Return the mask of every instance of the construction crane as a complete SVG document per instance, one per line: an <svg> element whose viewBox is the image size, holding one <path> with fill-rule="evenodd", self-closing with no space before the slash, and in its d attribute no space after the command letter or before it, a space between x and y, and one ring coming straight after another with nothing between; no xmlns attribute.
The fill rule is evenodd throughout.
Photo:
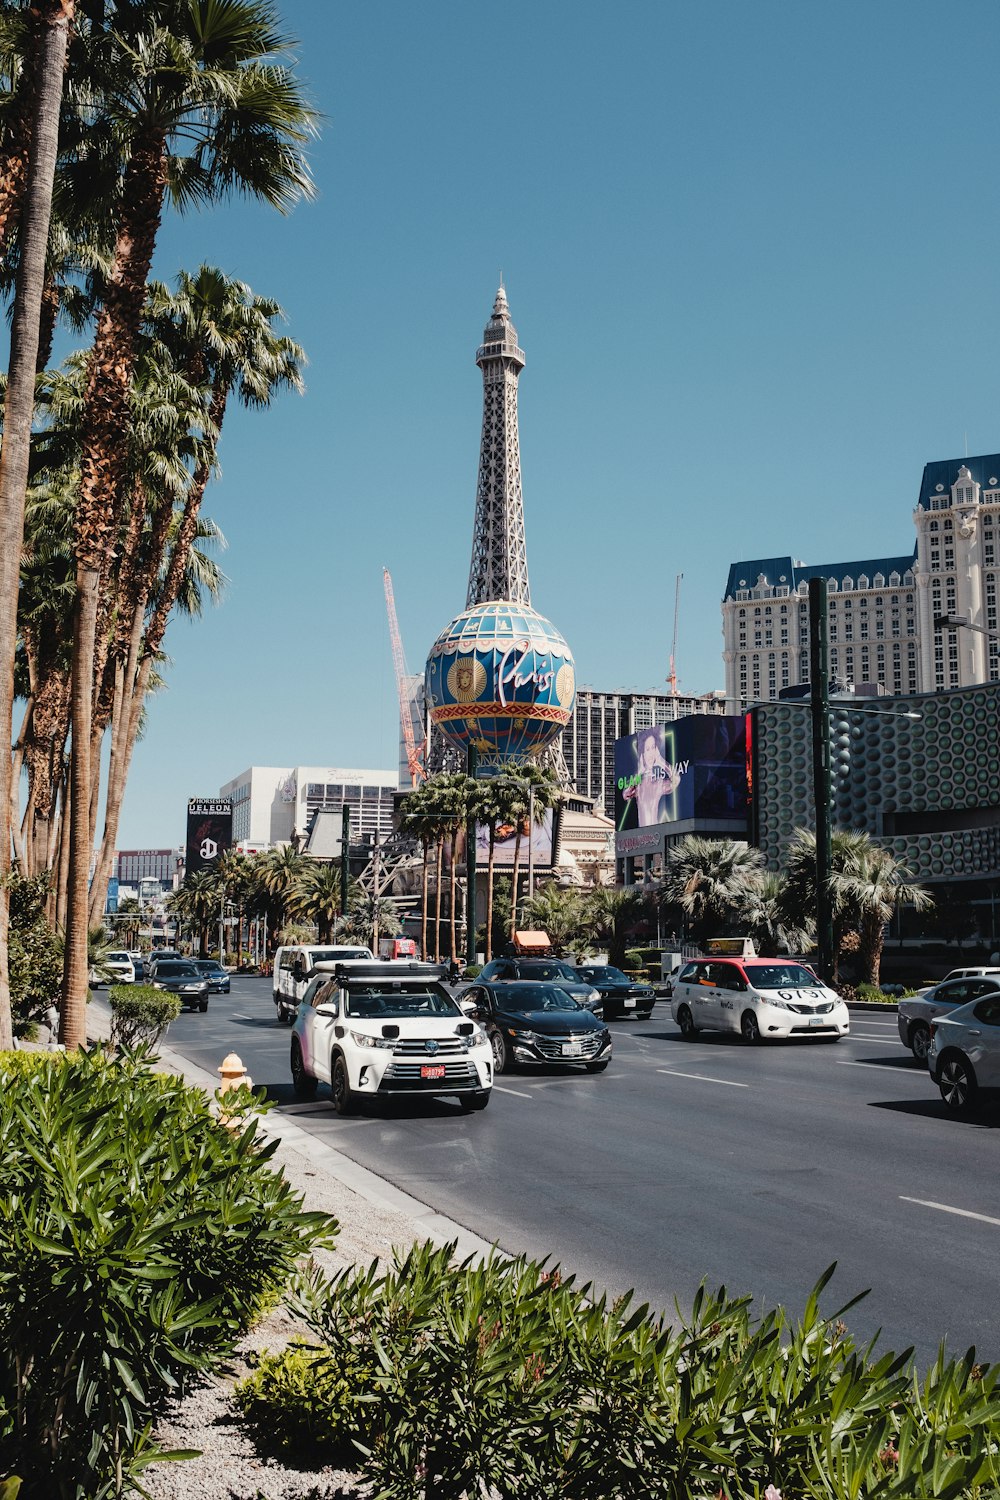
<svg viewBox="0 0 1000 1500"><path fill-rule="evenodd" d="M397 618L391 576L387 568L383 568L384 586L393 660L399 699L400 723L412 787L419 786L425 775L425 731L419 703L419 694L413 691L411 678L407 668Z"/></svg>
<svg viewBox="0 0 1000 1500"><path fill-rule="evenodd" d="M680 589L683 573L677 573L675 587L675 598L673 632L669 662L669 671L667 680L671 696L677 696L677 679L675 665L678 631L679 609Z"/></svg>

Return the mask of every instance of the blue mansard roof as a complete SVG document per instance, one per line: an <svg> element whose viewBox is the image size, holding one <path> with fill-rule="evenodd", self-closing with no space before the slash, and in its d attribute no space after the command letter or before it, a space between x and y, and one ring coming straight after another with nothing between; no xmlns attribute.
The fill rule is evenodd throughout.
<svg viewBox="0 0 1000 1500"><path fill-rule="evenodd" d="M894 557L857 560L827 564L806 565L794 563L790 556L742 561L731 564L724 599L735 599L738 591L755 588L761 574L772 587L787 586L792 593L796 592L800 583L816 576L837 580L838 586L842 586L845 578L850 578L856 588L858 578L864 574L870 581L879 573L887 580L893 572L901 576L913 566L916 556L916 547L909 554Z"/></svg>
<svg viewBox="0 0 1000 1500"><path fill-rule="evenodd" d="M984 489L995 489L1000 481L1000 454L930 462L924 468L918 503L928 509L931 497L946 492L950 492L951 486L956 482L959 470L963 465L967 467L973 479Z"/></svg>

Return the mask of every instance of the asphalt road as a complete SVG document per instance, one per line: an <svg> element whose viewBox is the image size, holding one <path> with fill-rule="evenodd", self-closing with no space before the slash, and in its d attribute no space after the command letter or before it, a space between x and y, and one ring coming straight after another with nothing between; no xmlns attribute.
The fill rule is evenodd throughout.
<svg viewBox="0 0 1000 1500"><path fill-rule="evenodd" d="M956 1354L974 1343L986 1360L1000 1359L1000 1307L988 1270L1000 1253L1000 1113L969 1122L947 1117L929 1077L900 1045L893 1014L852 1015L852 1036L840 1042L789 1042L749 1048L739 1040L704 1034L695 1044L684 1044L662 1000L649 1022L614 1021L615 1060L603 1076L554 1069L503 1075L487 1111L465 1116L451 1099L396 1102L356 1118L337 1119L325 1088L307 1105L293 1100L288 1073L289 1027L276 1024L269 979L234 978L232 994L213 996L208 1014L185 1013L170 1027L169 1046L211 1071L231 1049L297 1124L357 1162L504 1249L550 1257L613 1294L631 1288L657 1308L689 1303L700 1281L799 1310L818 1275L835 1259L839 1269L823 1300L830 1312L866 1288L871 1293L846 1319L857 1338L883 1331L880 1349L914 1347L922 1364L932 1360L942 1337Z"/></svg>

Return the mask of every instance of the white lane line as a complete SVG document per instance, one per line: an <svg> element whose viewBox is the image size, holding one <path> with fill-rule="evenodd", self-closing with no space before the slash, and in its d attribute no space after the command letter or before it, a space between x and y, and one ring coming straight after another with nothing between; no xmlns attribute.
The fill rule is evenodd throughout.
<svg viewBox="0 0 1000 1500"><path fill-rule="evenodd" d="M533 1094L522 1092L514 1089L494 1084L493 1087L497 1091L525 1099L533 1099Z"/></svg>
<svg viewBox="0 0 1000 1500"><path fill-rule="evenodd" d="M893 1033L888 1036L880 1034L868 1033L861 1033L852 1031L848 1034L851 1039L882 1042L891 1040Z"/></svg>
<svg viewBox="0 0 1000 1500"><path fill-rule="evenodd" d="M751 1085L745 1083L727 1080L668 1069L656 1069L658 1073L668 1076L676 1076L689 1079L736 1087L747 1088Z"/></svg>
<svg viewBox="0 0 1000 1500"><path fill-rule="evenodd" d="M900 1194L900 1200L948 1213L954 1215L968 1218L1000 1227L1000 1218L993 1217L928 1200L921 1200Z"/></svg>
<svg viewBox="0 0 1000 1500"><path fill-rule="evenodd" d="M885 1064L870 1063L863 1061L837 1059L837 1065L858 1067L873 1070L891 1071L897 1076L914 1077L914 1070Z"/></svg>

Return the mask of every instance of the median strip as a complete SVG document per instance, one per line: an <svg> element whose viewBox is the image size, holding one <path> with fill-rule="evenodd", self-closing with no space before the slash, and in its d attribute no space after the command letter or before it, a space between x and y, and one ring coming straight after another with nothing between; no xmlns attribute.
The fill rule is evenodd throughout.
<svg viewBox="0 0 1000 1500"><path fill-rule="evenodd" d="M957 1216L968 1218L1000 1227L1000 1218L990 1216L928 1200L921 1200L904 1195L900 1195L900 1200L951 1214Z"/></svg>

